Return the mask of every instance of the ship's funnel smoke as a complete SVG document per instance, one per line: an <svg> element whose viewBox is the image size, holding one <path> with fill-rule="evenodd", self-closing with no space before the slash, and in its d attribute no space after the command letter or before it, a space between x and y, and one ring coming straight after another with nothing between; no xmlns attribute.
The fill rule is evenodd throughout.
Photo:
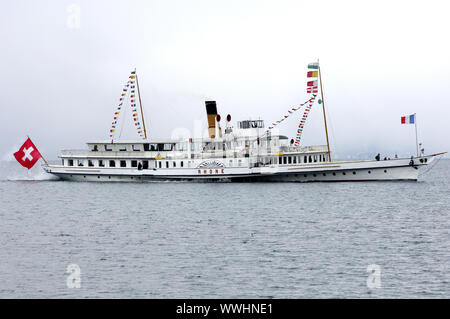
<svg viewBox="0 0 450 319"><path fill-rule="evenodd" d="M207 115L208 125L208 133L210 138L215 138L216 134L216 122L217 110L216 101L205 101Z"/></svg>

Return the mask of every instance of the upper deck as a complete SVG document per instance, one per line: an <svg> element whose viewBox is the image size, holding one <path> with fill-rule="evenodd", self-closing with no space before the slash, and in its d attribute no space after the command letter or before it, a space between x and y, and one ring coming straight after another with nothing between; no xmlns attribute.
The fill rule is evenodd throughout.
<svg viewBox="0 0 450 319"><path fill-rule="evenodd" d="M144 141L140 140L132 141L120 141L112 143L109 141L93 141L87 143L89 149L85 150L65 150L61 151L61 158L81 158L85 157L100 158L170 158L177 159L190 158L194 159L203 158L235 158L259 156L274 156L287 153L292 154L313 154L327 152L327 148L325 145L311 146L300 146L288 145L286 136L276 136L269 138L257 138L213 139L208 138L202 139L166 140L152 140Z"/></svg>

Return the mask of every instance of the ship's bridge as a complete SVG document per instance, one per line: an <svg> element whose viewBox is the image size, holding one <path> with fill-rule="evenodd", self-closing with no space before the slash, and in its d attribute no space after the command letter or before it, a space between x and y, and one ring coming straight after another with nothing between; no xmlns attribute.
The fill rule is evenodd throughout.
<svg viewBox="0 0 450 319"><path fill-rule="evenodd" d="M240 129L262 128L264 128L264 121L262 120L246 120L242 121L239 121L237 122L239 130Z"/></svg>

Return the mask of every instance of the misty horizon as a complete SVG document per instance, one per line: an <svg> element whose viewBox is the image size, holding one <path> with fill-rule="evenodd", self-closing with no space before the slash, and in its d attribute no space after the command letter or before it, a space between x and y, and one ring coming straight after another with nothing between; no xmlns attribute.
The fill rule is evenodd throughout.
<svg viewBox="0 0 450 319"><path fill-rule="evenodd" d="M221 3L212 1L123 2L105 1L22 1L3 4L0 34L3 44L1 59L3 98L1 104L2 124L1 159L7 161L29 135L44 156L50 160L56 159L60 150L85 148L85 143L91 140L108 139L112 115L130 71L137 68L147 129L150 138L170 138L174 129L185 128L193 134L199 123L206 129L205 100L215 100L222 118L231 113L233 126L242 119L264 119L266 127L283 116L287 110L304 102L308 96L305 89L307 64L320 58L331 150L339 158L373 158L377 152L391 157L416 155L414 125L400 125L400 117L416 113L419 139L428 154L450 150L450 127L446 122L450 116L449 103L450 79L449 44L443 40L449 27L444 2L432 1L425 6L417 2L380 2L365 6L356 1L333 2L319 1L311 5L307 2L285 1L275 3L259 1ZM321 104L314 103L301 140L303 145L326 144ZM294 139L300 117L298 113L279 126L280 133ZM124 139L139 138L130 128L123 135ZM319 23L318 12L323 20L327 20L326 26Z"/></svg>

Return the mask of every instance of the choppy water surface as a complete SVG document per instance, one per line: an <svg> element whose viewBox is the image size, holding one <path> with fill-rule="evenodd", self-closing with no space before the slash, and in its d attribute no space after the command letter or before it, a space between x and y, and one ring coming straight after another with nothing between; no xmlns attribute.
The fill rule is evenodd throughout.
<svg viewBox="0 0 450 319"><path fill-rule="evenodd" d="M450 160L442 160L419 182L334 183L265 183L257 184L164 182L140 184L134 183L80 183L49 180L38 168L28 173L15 163L0 163L0 297L77 298L81 297L122 298L200 298L239 297L310 298L361 298L384 297L403 298L450 297ZM81 269L81 288L68 289L66 282L68 264L77 264ZM381 267L381 289L367 288L367 267L373 263Z"/></svg>

